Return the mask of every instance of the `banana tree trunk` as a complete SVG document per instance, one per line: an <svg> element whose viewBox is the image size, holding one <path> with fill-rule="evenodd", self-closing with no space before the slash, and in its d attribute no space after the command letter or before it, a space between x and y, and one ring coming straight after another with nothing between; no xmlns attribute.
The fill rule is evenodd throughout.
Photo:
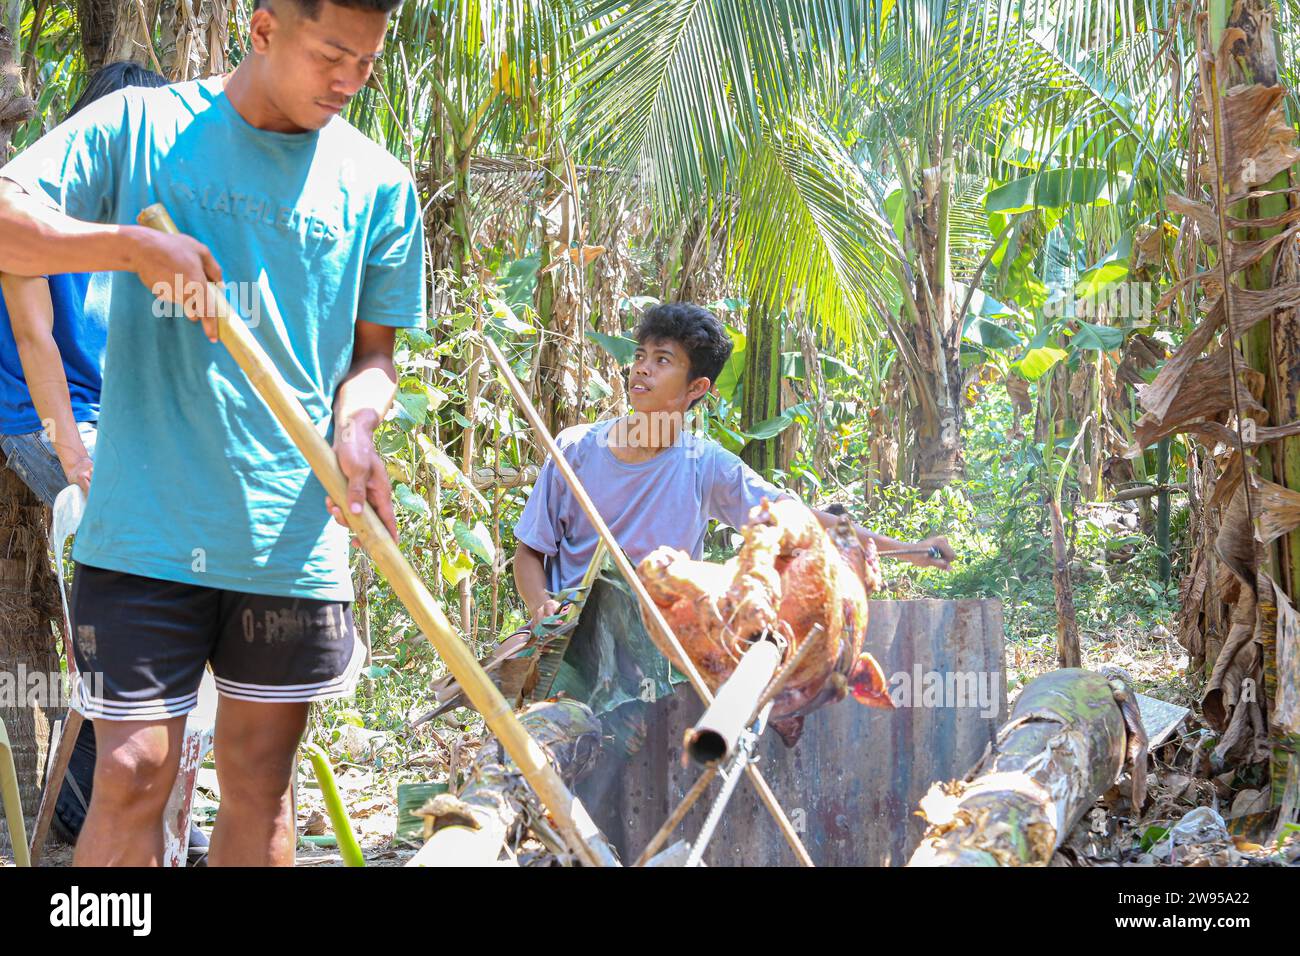
<svg viewBox="0 0 1300 956"><path fill-rule="evenodd" d="M1300 656L1295 629L1264 627L1260 629L1265 710L1269 714L1271 743L1270 775L1272 804L1284 806L1282 823L1295 821L1300 803L1300 775L1295 771L1293 749L1300 741L1300 728L1279 696L1281 673ZM1226 32L1239 31L1219 78L1220 94L1239 84L1259 84L1269 88L1278 86L1280 50L1275 39L1275 5L1267 0L1214 0L1211 4L1211 40L1217 45ZM1241 340L1246 363L1264 376L1263 404L1268 409L1268 423L1276 425L1300 419L1300 324L1294 311L1276 311L1269 320L1255 325ZM1276 547L1265 547L1258 555L1258 568L1280 587L1279 604L1300 594L1300 529L1281 536ZM1300 437L1291 436L1257 448L1260 476L1293 491L1300 491ZM1243 200L1229 209L1230 214L1249 221L1287 213L1290 204L1285 190L1294 184L1293 166L1287 166L1259 190L1278 190L1277 194ZM1271 250L1242 273L1242 286L1254 290L1268 290L1300 279L1294 265ZM1281 226L1239 229L1232 237L1242 241L1263 241L1280 233ZM1272 590L1267 586L1260 590L1262 606ZM1263 605L1258 613L1269 613Z"/></svg>
<svg viewBox="0 0 1300 956"><path fill-rule="evenodd" d="M0 162L8 158L10 143L17 128L30 119L35 113L35 104L25 90L15 55L16 45L7 28L0 26Z"/></svg>
<svg viewBox="0 0 1300 956"><path fill-rule="evenodd" d="M742 427L748 430L760 423L780 414L780 364L781 330L780 323L765 305L756 302L750 305L747 318L742 411ZM774 439L752 439L742 448L741 458L754 470L765 477L770 477L778 462L778 442Z"/></svg>
<svg viewBox="0 0 1300 956"><path fill-rule="evenodd" d="M163 0L159 11L161 28L160 56L166 75L172 82L223 74L230 68L227 56L231 0Z"/></svg>
<svg viewBox="0 0 1300 956"><path fill-rule="evenodd" d="M128 13L128 5L133 10L133 4L119 3L112 0L77 0L76 5L82 52L88 72L94 72L108 62L109 45L114 32L117 19Z"/></svg>
<svg viewBox="0 0 1300 956"><path fill-rule="evenodd" d="M24 813L30 817L36 813L52 724L63 716L59 659L51 622L60 605L48 555L49 548L44 507L10 468L0 466L0 541L6 542L0 561L0 655L0 686L0 719L6 724L20 783Z"/></svg>
<svg viewBox="0 0 1300 956"><path fill-rule="evenodd" d="M227 55L231 9L230 0L77 0L77 11L84 57L90 73L111 62L131 61L159 72L173 82L226 73L230 66Z"/></svg>
<svg viewBox="0 0 1300 956"><path fill-rule="evenodd" d="M42 505L13 471L0 465L0 540L6 543L0 559L0 647L0 675L10 678L12 694L0 693L0 719L5 723L14 755L19 781L30 785L21 792L24 812L32 816L36 811L51 722L61 716L54 694L61 686L49 677L60 672L50 617L59 604L47 556L49 548ZM26 95L14 57L14 45L7 31L0 25L0 158L8 155L9 143L16 128L31 117L35 106ZM28 675L47 691L43 699L28 701Z"/></svg>
<svg viewBox="0 0 1300 956"><path fill-rule="evenodd" d="M921 801L921 812L930 826L908 866L1045 866L1077 821L1118 778L1130 745L1141 736L1135 701L1122 692L1125 702L1117 701L1117 690L1104 676L1077 668L1054 671L1035 679L1021 692L1009 719L984 757L962 781L936 783ZM1144 770L1146 754L1139 752L1142 767L1137 772Z"/></svg>
<svg viewBox="0 0 1300 956"><path fill-rule="evenodd" d="M1053 561L1053 579L1057 624L1057 642L1058 666L1062 668L1077 668L1082 666L1081 654L1070 570L1070 564L1063 519L1059 502L1049 492L1048 507L1052 529Z"/></svg>

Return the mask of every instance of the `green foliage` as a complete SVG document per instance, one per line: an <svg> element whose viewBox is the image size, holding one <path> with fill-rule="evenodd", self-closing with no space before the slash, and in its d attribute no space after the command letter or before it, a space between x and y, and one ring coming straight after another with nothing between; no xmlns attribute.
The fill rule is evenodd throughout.
<svg viewBox="0 0 1300 956"><path fill-rule="evenodd" d="M945 487L927 500L913 488L899 484L873 490L872 505L857 512L865 526L900 540L919 540L938 533L948 537L958 557L951 572L917 568L905 563L888 561L883 564L892 597L930 596L943 598L990 597L1002 600L1008 645L1041 658L1053 657L1056 635L1050 527L1044 505L1042 446L1028 439L1009 437L1007 427L1013 412L1002 388L994 385L971 410L966 436L969 458L967 479ZM1169 625L1177 604L1176 588L1162 588L1158 582L1158 551L1153 532L1139 528L1119 538L1088 510L1079 508L1067 482L1064 506L1068 523L1074 527L1072 572L1078 621L1085 652L1119 633L1148 634L1156 624ZM1187 509L1177 509L1172 534L1176 541L1186 532ZM1015 682L1021 676L1010 667Z"/></svg>
<svg viewBox="0 0 1300 956"><path fill-rule="evenodd" d="M1188 85L1173 81L1170 63L1195 71L1172 1L1032 4L800 0L409 0L393 19L382 68L354 101L348 118L410 166L425 200L432 261L452 294L428 331L400 333L398 402L376 438L393 480L401 548L459 627L484 653L525 618L510 577L514 527L529 493L528 485L480 489L465 475L461 441L474 420L473 466L501 472L537 464L531 431L487 370L469 393L477 327L501 343L520 377L546 387L542 345L586 349L590 374L579 420L595 418L594 397L609 393L607 354L626 367L636 345L627 335L638 310L691 284L725 322L735 347L714 391L696 410L693 428L738 453L753 439L803 440L779 479L816 502L865 499L861 462L883 429L904 446L917 386L908 358L904 294L925 262L909 223L918 195L942 182L949 196L940 266L956 309L969 297L970 310L947 335L960 339L970 405L963 434L969 475L926 500L903 482L875 489L857 517L879 532L908 541L946 533L960 556L951 574L886 562L897 595L1001 597L1012 647L1049 649L1056 638L1045 500L1059 495L1070 529L1084 641L1168 620L1175 595L1153 584L1159 554L1145 526L1121 532L1078 504L1078 449L1092 409L1075 409L1041 441L1021 434L1002 386L977 384L1010 374L1028 380L1034 400L1065 373L1122 347L1136 326L1050 309L1130 281L1136 230L1161 223L1161 196L1181 183ZM353 706L327 707L319 717L328 731L348 722L393 732L403 743L375 760L402 763L406 720L428 704L427 686L443 669L385 583L372 580L366 594L375 661ZM603 242L597 228L613 210L644 204L650 231L626 235L574 283L587 321L557 332L533 305L556 276L542 265L563 260L540 220L570 161L582 186L574 210L582 242ZM57 123L86 81L73 2L52 0L34 48L40 113L14 139L20 149ZM738 327L752 303L774 316L782 372L800 398L769 419L744 428L746 336ZM702 225L718 225L720 278L682 260L680 235ZM806 324L816 329L816 391L796 332ZM725 529L709 536L707 556L724 558L736 543ZM460 620L461 583L472 589L472 619ZM613 259L630 274L618 289L608 287ZM1172 537L1186 536L1186 510L1176 510Z"/></svg>
<svg viewBox="0 0 1300 956"><path fill-rule="evenodd" d="M1012 214L1040 208L1055 209L1070 204L1108 203L1112 201L1113 183L1105 170L1084 168L1046 169L1034 175L1019 178L989 191L985 206L989 212Z"/></svg>

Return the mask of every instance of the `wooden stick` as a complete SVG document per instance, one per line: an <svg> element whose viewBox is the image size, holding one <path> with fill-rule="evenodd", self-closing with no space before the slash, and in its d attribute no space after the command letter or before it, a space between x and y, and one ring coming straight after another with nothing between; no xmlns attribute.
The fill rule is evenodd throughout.
<svg viewBox="0 0 1300 956"><path fill-rule="evenodd" d="M643 867L652 858L697 801L717 774L717 763L705 768L703 772L651 840L634 863L633 867Z"/></svg>
<svg viewBox="0 0 1300 956"><path fill-rule="evenodd" d="M48 771L35 822L29 850L32 867L41 866L46 841L68 766L84 721L83 714L69 707L62 722L54 758Z"/></svg>
<svg viewBox="0 0 1300 956"><path fill-rule="evenodd" d="M497 345L487 334L482 339L485 348L527 418L624 577L638 599L649 624L656 629L680 660L682 670L706 706L712 703L713 695L647 591L630 561L594 505L585 489L567 461ZM761 800L772 816L801 865L810 867L814 865L799 837L754 763L748 763L745 768Z"/></svg>
<svg viewBox="0 0 1300 956"><path fill-rule="evenodd" d="M581 838L572 811L576 801L461 638L454 632L446 615L405 558L368 502L359 516L340 508L352 531L461 686L552 816L577 857L588 865L600 865L596 852ZM221 290L210 284L208 290L216 308L220 339L296 445L332 499L341 504L347 501L347 479L339 468L335 454L275 368L264 350L238 316L232 316ZM171 233L179 233L164 206L156 203L142 211L137 220L143 225Z"/></svg>
<svg viewBox="0 0 1300 956"><path fill-rule="evenodd" d="M684 818L717 774L718 764L708 766L651 840L633 865L637 867L645 866ZM776 695L806 656L808 650L816 641L823 628L821 624L816 624L798 649L772 680L762 695L750 718L750 723Z"/></svg>

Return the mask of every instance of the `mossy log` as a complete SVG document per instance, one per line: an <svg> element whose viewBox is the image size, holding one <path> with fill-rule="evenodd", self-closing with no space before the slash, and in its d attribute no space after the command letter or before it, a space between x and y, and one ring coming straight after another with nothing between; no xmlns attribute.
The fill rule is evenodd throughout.
<svg viewBox="0 0 1300 956"><path fill-rule="evenodd" d="M1138 802L1144 789L1145 741L1134 701L1122 683L1082 669L1062 669L1036 678L1021 692L1010 717L984 755L963 781L936 783L921 801L921 813L929 826L908 866L1044 866L1080 817L1116 781L1129 754L1141 765L1135 769L1135 789Z"/></svg>

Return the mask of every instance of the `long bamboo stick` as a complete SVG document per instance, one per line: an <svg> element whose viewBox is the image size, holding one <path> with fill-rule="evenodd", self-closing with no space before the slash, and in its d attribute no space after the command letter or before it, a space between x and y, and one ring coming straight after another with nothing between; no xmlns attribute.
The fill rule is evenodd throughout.
<svg viewBox="0 0 1300 956"><path fill-rule="evenodd" d="M650 626L656 628L681 663L681 669L707 707L713 700L712 694L644 586L627 556L608 527L561 451L496 343L486 333L482 338L483 344L516 400L618 567L622 575L638 598ZM756 766L748 762L746 769L752 784L801 865L811 867L813 862L797 833Z"/></svg>
<svg viewBox="0 0 1300 956"><path fill-rule="evenodd" d="M54 759L47 774L29 847L31 866L36 867L41 865L46 841L68 766L85 718L73 708L69 708L63 721Z"/></svg>
<svg viewBox="0 0 1300 956"><path fill-rule="evenodd" d="M585 864L599 866L599 857L582 838L574 819L574 798L488 676L482 670L472 652L452 628L443 611L403 555L368 502L359 516L341 508L350 528L461 686L552 816L571 849ZM346 502L348 481L339 468L335 454L274 367L273 363L242 321L231 315L223 295L210 285L219 327L219 338L302 453L334 502ZM179 232L164 206L158 203L143 210L137 218L142 225L174 234Z"/></svg>

